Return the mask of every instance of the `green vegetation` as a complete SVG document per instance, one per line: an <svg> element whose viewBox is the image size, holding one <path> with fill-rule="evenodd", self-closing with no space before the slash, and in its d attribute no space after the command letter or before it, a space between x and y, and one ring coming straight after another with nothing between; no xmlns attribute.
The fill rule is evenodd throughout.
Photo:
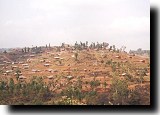
<svg viewBox="0 0 160 115"><path fill-rule="evenodd" d="M78 52L77 51L74 55L75 57L76 62L78 59Z"/></svg>
<svg viewBox="0 0 160 115"><path fill-rule="evenodd" d="M124 101L128 96L128 88L127 90L128 86L126 81L117 79L118 78L114 76L112 82L111 88L112 96L113 99L115 104L122 104L122 106L125 102Z"/></svg>
<svg viewBox="0 0 160 115"><path fill-rule="evenodd" d="M66 105L81 105L85 104L90 105L109 105L109 102L111 102L115 105L119 104L123 105L130 104L139 104L143 103L142 100L144 94L137 89L138 90L129 93L127 81L123 80L119 80L115 75L113 78L111 88L108 93L104 92L105 93L99 93L95 90L101 84L99 80L93 80L89 83L91 87L92 91L82 91L82 85L83 83L79 77L78 81L74 84L70 84L64 89L59 93L56 93L50 90L53 85L48 85L44 82L42 77L39 77L33 76L29 83L25 82L20 82L19 80L16 84L12 78L11 78L7 81L1 81L0 84L0 104L19 105L41 105L45 104ZM105 82L101 85L103 85L105 89L108 84ZM142 89L144 87L141 87L141 91ZM145 98L147 98L148 99L149 98L145 96Z"/></svg>

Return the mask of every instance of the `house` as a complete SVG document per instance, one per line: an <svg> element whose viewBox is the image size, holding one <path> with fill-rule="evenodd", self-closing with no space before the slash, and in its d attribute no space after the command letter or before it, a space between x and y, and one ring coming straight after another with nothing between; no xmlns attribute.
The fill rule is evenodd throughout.
<svg viewBox="0 0 160 115"><path fill-rule="evenodd" d="M66 78L71 79L74 77L72 76L66 76Z"/></svg>
<svg viewBox="0 0 160 115"><path fill-rule="evenodd" d="M20 77L19 75L19 79L26 79L27 77L21 75Z"/></svg>
<svg viewBox="0 0 160 115"><path fill-rule="evenodd" d="M53 79L54 76L50 75L52 76L47 76L48 79Z"/></svg>
<svg viewBox="0 0 160 115"><path fill-rule="evenodd" d="M22 64L22 66L28 66L28 64Z"/></svg>
<svg viewBox="0 0 160 115"><path fill-rule="evenodd" d="M115 56L116 58L120 58L120 56Z"/></svg>
<svg viewBox="0 0 160 115"><path fill-rule="evenodd" d="M23 68L25 69L29 69L29 66L24 66Z"/></svg>
<svg viewBox="0 0 160 115"><path fill-rule="evenodd" d="M51 65L49 64L44 64L45 67L49 67Z"/></svg>
<svg viewBox="0 0 160 115"><path fill-rule="evenodd" d="M35 57L35 55L30 55L30 57Z"/></svg>
<svg viewBox="0 0 160 115"><path fill-rule="evenodd" d="M143 62L144 64L145 60L139 60L139 62Z"/></svg>
<svg viewBox="0 0 160 115"><path fill-rule="evenodd" d="M60 59L60 57L54 57L54 59Z"/></svg>

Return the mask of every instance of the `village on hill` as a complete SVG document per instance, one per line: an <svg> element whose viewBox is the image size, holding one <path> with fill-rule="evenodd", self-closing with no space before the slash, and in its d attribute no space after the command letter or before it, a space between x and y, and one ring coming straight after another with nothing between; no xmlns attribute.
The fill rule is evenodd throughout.
<svg viewBox="0 0 160 115"><path fill-rule="evenodd" d="M86 40L86 42L77 42L73 45L62 43L61 46L51 46L49 43L44 46L27 47L21 48L15 48L10 51L3 51L0 55L0 104L15 105L150 105L150 60L149 56L142 56L134 51L130 51L128 54L125 50L127 47L123 46L119 49L114 45L110 45L106 42L100 43L93 43L89 44ZM149 51L144 51L145 55Z"/></svg>

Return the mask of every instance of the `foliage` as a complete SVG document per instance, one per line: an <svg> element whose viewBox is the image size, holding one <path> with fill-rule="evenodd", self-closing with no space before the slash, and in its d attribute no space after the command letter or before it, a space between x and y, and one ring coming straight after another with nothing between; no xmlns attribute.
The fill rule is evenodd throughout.
<svg viewBox="0 0 160 115"><path fill-rule="evenodd" d="M110 61L109 59L106 63L106 64L111 65L112 63L111 59Z"/></svg>
<svg viewBox="0 0 160 115"><path fill-rule="evenodd" d="M100 81L98 80L94 80L90 82L90 87L91 85L92 90L95 90L96 87L100 85Z"/></svg>
<svg viewBox="0 0 160 115"><path fill-rule="evenodd" d="M124 100L125 99L128 97L128 85L126 81L124 80L120 80L115 76L114 75L112 82L111 89L112 93L110 94L112 94L112 98L117 105L118 103L123 105L125 103Z"/></svg>
<svg viewBox="0 0 160 115"><path fill-rule="evenodd" d="M75 59L77 62L78 58L78 52L77 52L73 55L75 55Z"/></svg>
<svg viewBox="0 0 160 115"><path fill-rule="evenodd" d="M116 64L113 64L111 67L113 72L117 71L116 70Z"/></svg>
<svg viewBox="0 0 160 115"><path fill-rule="evenodd" d="M10 79L9 86L11 94L12 92L13 94L14 88L15 86L14 81L11 77Z"/></svg>

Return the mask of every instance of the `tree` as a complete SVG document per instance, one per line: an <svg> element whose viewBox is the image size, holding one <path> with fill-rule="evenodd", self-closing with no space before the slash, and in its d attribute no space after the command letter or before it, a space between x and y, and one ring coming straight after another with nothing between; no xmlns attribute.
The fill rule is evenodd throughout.
<svg viewBox="0 0 160 115"><path fill-rule="evenodd" d="M15 87L14 80L11 78L10 77L9 88L11 93L13 93L14 87Z"/></svg>
<svg viewBox="0 0 160 115"><path fill-rule="evenodd" d="M5 81L1 81L0 86L0 90L4 90L6 85L6 82Z"/></svg>
<svg viewBox="0 0 160 115"><path fill-rule="evenodd" d="M106 48L110 45L109 44L105 42L103 42L103 47Z"/></svg>
<svg viewBox="0 0 160 115"><path fill-rule="evenodd" d="M62 43L61 47L64 48L64 43Z"/></svg>
<svg viewBox="0 0 160 115"><path fill-rule="evenodd" d="M57 52L60 52L61 51L59 45L57 48Z"/></svg>
<svg viewBox="0 0 160 115"><path fill-rule="evenodd" d="M86 45L88 48L88 41L86 41Z"/></svg>
<svg viewBox="0 0 160 115"><path fill-rule="evenodd" d="M104 86L105 92L106 90L106 86L109 84L106 83L106 79L103 84Z"/></svg>
<svg viewBox="0 0 160 115"><path fill-rule="evenodd" d="M75 55L75 59L77 62L78 58L78 52L77 52L73 55Z"/></svg>
<svg viewBox="0 0 160 115"><path fill-rule="evenodd" d="M96 99L96 105L109 105L109 103L108 94L104 93L100 94L99 94Z"/></svg>
<svg viewBox="0 0 160 115"><path fill-rule="evenodd" d="M112 93L110 94L113 96L111 96L113 99L115 104L122 104L122 105L126 103L124 100L127 99L128 95L128 85L126 81L125 80L121 80L119 79L115 76L114 75L112 82L111 89Z"/></svg>
<svg viewBox="0 0 160 115"><path fill-rule="evenodd" d="M40 48L39 46L40 52L42 50L41 46Z"/></svg>
<svg viewBox="0 0 160 115"><path fill-rule="evenodd" d="M111 65L112 63L111 59L110 61L109 59L106 63L106 64Z"/></svg>
<svg viewBox="0 0 160 115"><path fill-rule="evenodd" d="M144 80L144 77L146 74L144 70L142 70L141 69L140 74L139 78L140 77L141 86L142 88L142 84Z"/></svg>
<svg viewBox="0 0 160 115"><path fill-rule="evenodd" d="M20 75L21 72L18 68L16 71L16 76L17 82Z"/></svg>
<svg viewBox="0 0 160 115"><path fill-rule="evenodd" d="M83 98L83 94L81 93L82 87L82 81L81 77L78 77L77 85L75 93L79 101L81 102L82 98Z"/></svg>
<svg viewBox="0 0 160 115"><path fill-rule="evenodd" d="M83 43L83 49L87 46L85 45L87 44Z"/></svg>
<svg viewBox="0 0 160 115"><path fill-rule="evenodd" d="M119 53L120 51L118 48L116 52Z"/></svg>
<svg viewBox="0 0 160 115"><path fill-rule="evenodd" d="M27 48L25 46L24 52L26 53Z"/></svg>
<svg viewBox="0 0 160 115"><path fill-rule="evenodd" d="M140 100L141 95L138 90L134 89L136 90L130 92L128 102L129 105L139 105L140 103L141 98Z"/></svg>
<svg viewBox="0 0 160 115"><path fill-rule="evenodd" d="M143 52L144 51L140 48L138 49L137 50L137 54L140 54L140 56Z"/></svg>
<svg viewBox="0 0 160 115"><path fill-rule="evenodd" d="M29 53L30 49L28 46L28 51Z"/></svg>
<svg viewBox="0 0 160 115"><path fill-rule="evenodd" d="M95 91L95 88L100 85L100 81L98 80L94 80L90 82L90 84L92 91Z"/></svg>
<svg viewBox="0 0 160 115"><path fill-rule="evenodd" d="M132 54L134 52L131 50L130 49L129 54Z"/></svg>
<svg viewBox="0 0 160 115"><path fill-rule="evenodd" d="M116 49L114 44L113 47L113 51L117 50Z"/></svg>
<svg viewBox="0 0 160 115"><path fill-rule="evenodd" d="M93 44L93 49L95 49L95 45L96 46L94 42Z"/></svg>
<svg viewBox="0 0 160 115"><path fill-rule="evenodd" d="M80 90L82 89L82 81L81 77L78 77L77 85Z"/></svg>
<svg viewBox="0 0 160 115"><path fill-rule="evenodd" d="M110 46L109 51L112 50L112 46Z"/></svg>
<svg viewBox="0 0 160 115"><path fill-rule="evenodd" d="M22 53L24 53L24 50L22 48Z"/></svg>
<svg viewBox="0 0 160 115"><path fill-rule="evenodd" d="M117 71L116 70L116 65L114 63L111 67L113 72Z"/></svg>
<svg viewBox="0 0 160 115"><path fill-rule="evenodd" d="M138 51L137 52L139 53L143 50L140 48L136 50Z"/></svg>
<svg viewBox="0 0 160 115"><path fill-rule="evenodd" d="M80 40L80 44L82 47L83 44Z"/></svg>
<svg viewBox="0 0 160 115"><path fill-rule="evenodd" d="M122 46L123 53L125 51L126 47L127 46Z"/></svg>
<svg viewBox="0 0 160 115"><path fill-rule="evenodd" d="M6 54L8 52L6 50L2 53Z"/></svg>
<svg viewBox="0 0 160 115"><path fill-rule="evenodd" d="M61 59L60 61L59 59L59 65L63 64L62 63Z"/></svg>

